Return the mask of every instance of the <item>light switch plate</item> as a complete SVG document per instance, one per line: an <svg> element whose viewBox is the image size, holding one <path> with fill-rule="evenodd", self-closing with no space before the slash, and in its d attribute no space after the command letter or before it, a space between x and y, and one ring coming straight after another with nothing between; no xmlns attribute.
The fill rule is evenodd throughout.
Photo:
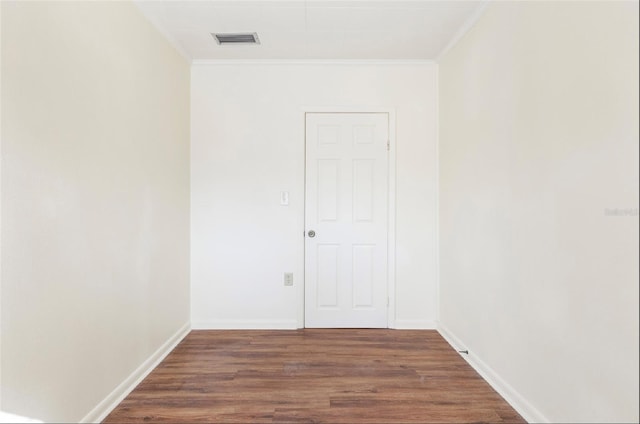
<svg viewBox="0 0 640 424"><path fill-rule="evenodd" d="M284 206L288 206L289 204L289 192L287 191L282 191L281 193L280 200L280 204Z"/></svg>
<svg viewBox="0 0 640 424"><path fill-rule="evenodd" d="M285 273L284 276L284 285L287 286L293 286L293 273Z"/></svg>

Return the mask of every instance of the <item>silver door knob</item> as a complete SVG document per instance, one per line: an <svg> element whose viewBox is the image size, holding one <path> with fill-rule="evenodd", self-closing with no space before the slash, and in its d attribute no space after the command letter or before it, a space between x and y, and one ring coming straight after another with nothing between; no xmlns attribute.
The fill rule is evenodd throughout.
<svg viewBox="0 0 640 424"><path fill-rule="evenodd" d="M314 230L310 230L309 232L308 230L308 236L311 238L315 237L316 234Z"/></svg>

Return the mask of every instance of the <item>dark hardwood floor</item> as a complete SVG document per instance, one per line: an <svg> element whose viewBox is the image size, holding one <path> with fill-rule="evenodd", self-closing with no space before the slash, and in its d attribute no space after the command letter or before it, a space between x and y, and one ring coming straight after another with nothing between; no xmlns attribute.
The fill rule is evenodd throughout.
<svg viewBox="0 0 640 424"><path fill-rule="evenodd" d="M521 423L525 422L448 344L436 331L306 329L294 331L192 331L174 350L106 419L107 423L134 422L311 423L357 423L502 422Z"/></svg>

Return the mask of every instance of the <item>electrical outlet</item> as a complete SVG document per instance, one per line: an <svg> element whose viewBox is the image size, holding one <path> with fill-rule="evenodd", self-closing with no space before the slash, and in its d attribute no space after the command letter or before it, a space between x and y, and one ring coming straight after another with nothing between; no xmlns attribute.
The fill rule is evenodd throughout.
<svg viewBox="0 0 640 424"><path fill-rule="evenodd" d="M293 286L293 273L285 273L284 276L284 285L287 286Z"/></svg>

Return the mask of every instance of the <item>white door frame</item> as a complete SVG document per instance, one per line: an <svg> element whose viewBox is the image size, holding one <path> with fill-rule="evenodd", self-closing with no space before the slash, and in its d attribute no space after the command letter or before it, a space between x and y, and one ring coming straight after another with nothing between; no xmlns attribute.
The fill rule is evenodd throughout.
<svg viewBox="0 0 640 424"><path fill-rule="evenodd" d="M365 106L361 107L346 107L342 106L330 107L312 107L302 107L302 114L300 134L305 146L301 160L304 168L303 191L306 200L306 117L307 113L386 113L388 117L389 140L390 144L388 158L388 236L387 259L388 263L387 272L387 292L389 300L387 315L388 328L396 328L396 310L395 301L396 297L395 282L395 267L396 209L396 119L395 108ZM305 309L305 288L304 273L305 245L305 223L303 218L303 226L300 230L301 239L301 246L303 250L302 263L303 272L302 283L298 285L298 302L297 328L304 328Z"/></svg>

